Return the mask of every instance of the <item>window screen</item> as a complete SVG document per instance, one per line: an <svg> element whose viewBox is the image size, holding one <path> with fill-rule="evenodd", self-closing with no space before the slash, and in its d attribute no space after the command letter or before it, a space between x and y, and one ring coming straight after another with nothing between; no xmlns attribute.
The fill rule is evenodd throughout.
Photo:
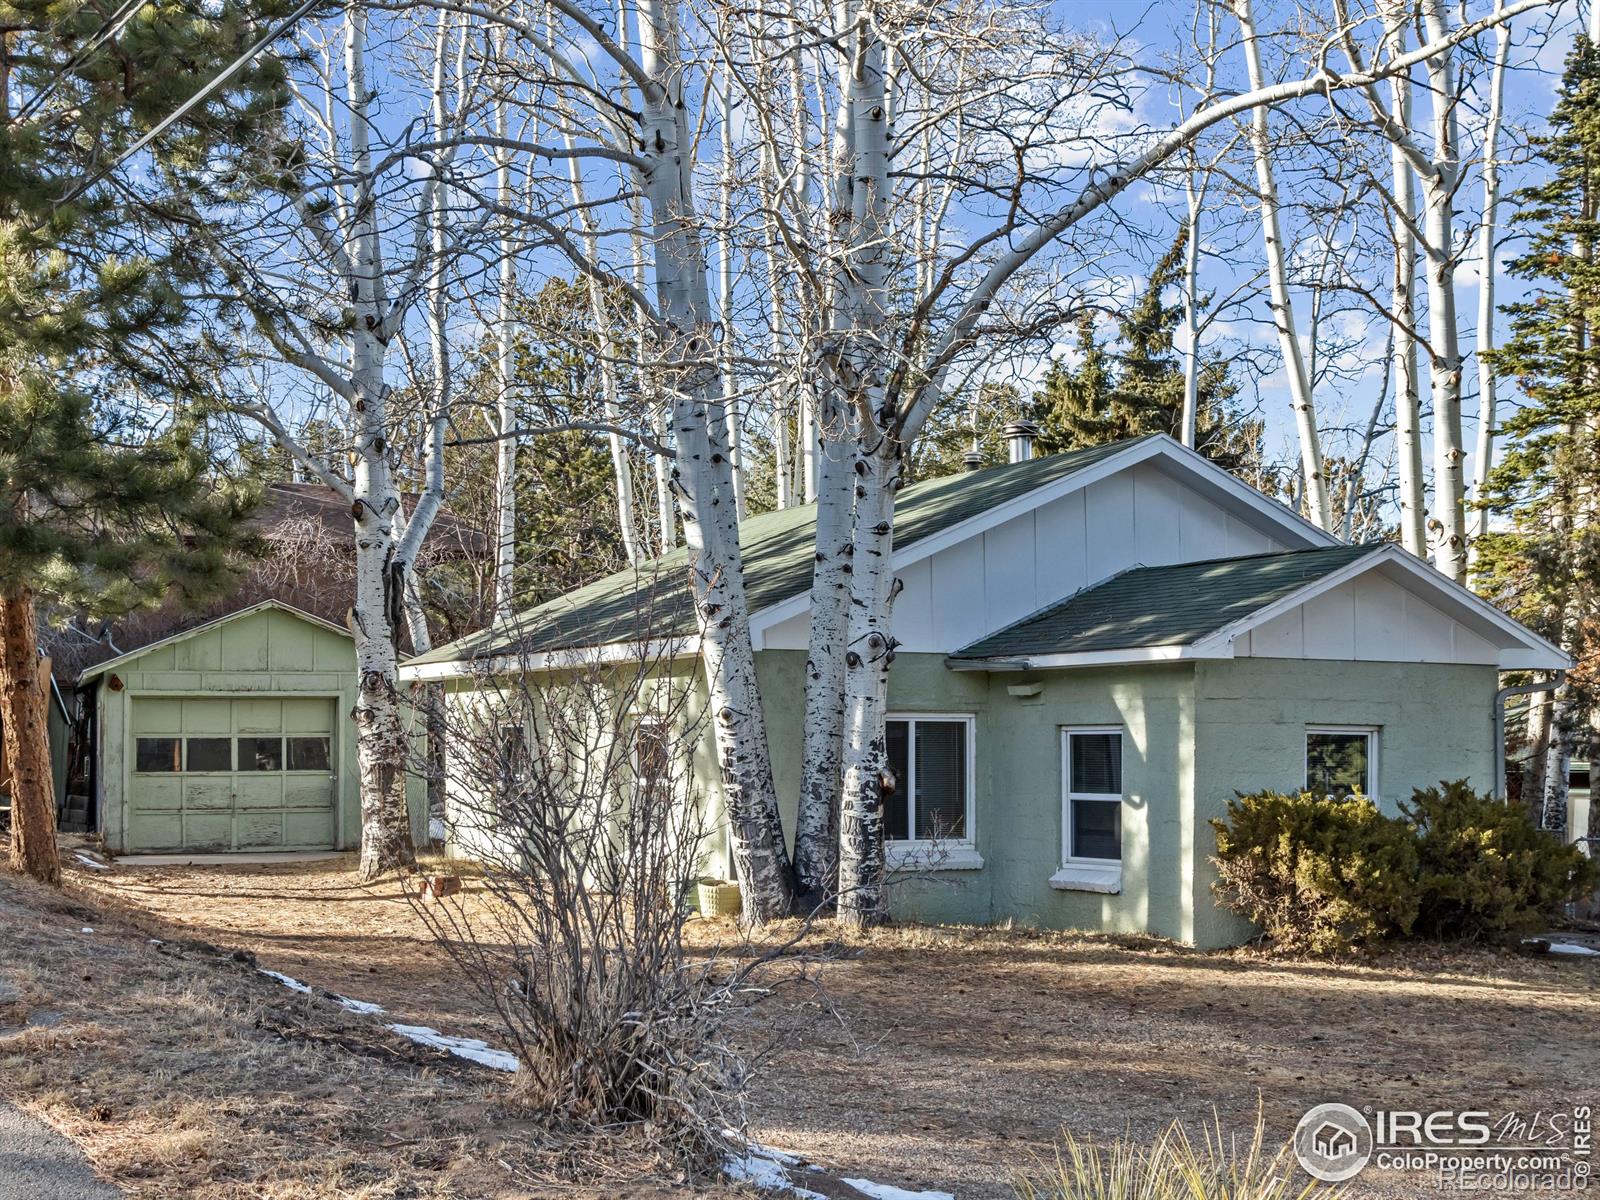
<svg viewBox="0 0 1600 1200"><path fill-rule="evenodd" d="M972 836L967 823L967 793L970 723L960 719L903 718L888 720L886 730L887 766L894 776L894 790L883 798L886 841L931 841L966 840Z"/></svg>
<svg viewBox="0 0 1600 1200"><path fill-rule="evenodd" d="M176 772L180 770L179 753L180 740L176 738L152 737L141 737L136 740L136 757L135 770L139 772Z"/></svg>
<svg viewBox="0 0 1600 1200"><path fill-rule="evenodd" d="M1367 731L1325 731L1308 731L1306 738L1306 789L1315 794L1340 798L1356 793L1370 795L1370 762L1372 734Z"/></svg>
<svg viewBox="0 0 1600 1200"><path fill-rule="evenodd" d="M914 726L916 838L924 840L956 839L965 837L966 789L966 723L953 721L917 721Z"/></svg>
<svg viewBox="0 0 1600 1200"><path fill-rule="evenodd" d="M237 769L243 771L275 772L283 770L283 739L275 736L267 737L241 737L237 739L238 746Z"/></svg>
<svg viewBox="0 0 1600 1200"><path fill-rule="evenodd" d="M1074 800L1072 806L1072 848L1075 857L1116 860L1121 858L1120 802L1080 800Z"/></svg>
<svg viewBox="0 0 1600 1200"><path fill-rule="evenodd" d="M232 739L225 737L203 737L186 739L186 770L192 772L219 772L232 770Z"/></svg>
<svg viewBox="0 0 1600 1200"><path fill-rule="evenodd" d="M326 771L330 769L331 756L330 752L331 746L329 737L301 736L287 738L288 752L288 769L292 771Z"/></svg>

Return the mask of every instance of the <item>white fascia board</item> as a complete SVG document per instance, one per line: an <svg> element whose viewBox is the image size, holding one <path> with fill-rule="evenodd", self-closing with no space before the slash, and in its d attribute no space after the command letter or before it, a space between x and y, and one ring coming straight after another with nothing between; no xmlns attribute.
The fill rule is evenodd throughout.
<svg viewBox="0 0 1600 1200"><path fill-rule="evenodd" d="M990 659L946 659L946 667L957 671L1020 672L1114 665L1132 665L1200 659L1233 658L1233 648L1230 642L1220 647L1202 649L1199 643L1191 644L1081 652L1071 652L1020 657L997 657Z"/></svg>
<svg viewBox="0 0 1600 1200"><path fill-rule="evenodd" d="M696 656L700 651L700 637L692 636L643 642L612 643L594 647L581 647L525 654L504 654L482 659L468 659L412 665L403 664L397 669L400 682L431 682L460 678L513 675L535 671L580 669L588 666L636 663L653 659L665 662Z"/></svg>
<svg viewBox="0 0 1600 1200"><path fill-rule="evenodd" d="M1201 485L1220 492L1264 518L1270 524L1316 548L1341 544L1337 538L1315 526L1278 501L1272 500L1201 455L1165 435L1156 435L1088 467L1048 483L904 548L895 547L892 568L897 571L1021 515L1151 459L1161 458ZM809 590L751 615L751 636L758 638L771 628L810 609Z"/></svg>

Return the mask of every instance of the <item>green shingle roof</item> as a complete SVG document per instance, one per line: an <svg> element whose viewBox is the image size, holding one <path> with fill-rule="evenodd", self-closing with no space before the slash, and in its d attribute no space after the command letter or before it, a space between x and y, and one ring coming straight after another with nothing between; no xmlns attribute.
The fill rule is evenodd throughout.
<svg viewBox="0 0 1600 1200"><path fill-rule="evenodd" d="M1239 620L1362 557L1383 549L1382 543L1271 553L1158 567L1133 568L1086 589L967 646L949 657L954 660L1018 659L1041 655L1186 645Z"/></svg>
<svg viewBox="0 0 1600 1200"><path fill-rule="evenodd" d="M698 630L687 585L688 555L681 548L637 568L625 570L407 661L407 666L483 658L515 650L542 652L691 634ZM1100 462L1148 438L1141 438L979 471L933 479L906 487L896 500L895 544L905 547ZM813 571L815 504L752 516L741 524L741 539L750 612L755 613L809 590Z"/></svg>

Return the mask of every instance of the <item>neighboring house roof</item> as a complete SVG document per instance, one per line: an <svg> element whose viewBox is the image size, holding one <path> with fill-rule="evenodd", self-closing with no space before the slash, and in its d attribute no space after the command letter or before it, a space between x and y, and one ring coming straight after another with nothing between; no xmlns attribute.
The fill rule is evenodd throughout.
<svg viewBox="0 0 1600 1200"><path fill-rule="evenodd" d="M1373 544L1261 554L1165 566L1132 568L1092 586L965 647L949 656L955 662L1189 645L1236 622L1383 547Z"/></svg>
<svg viewBox="0 0 1600 1200"><path fill-rule="evenodd" d="M1253 555L1124 571L962 648L945 660L953 668L975 670L1019 670L1189 658L1230 658L1237 637L1372 570L1401 580L1439 610L1496 636L1501 669L1568 669L1572 658L1474 593L1390 542Z"/></svg>
<svg viewBox="0 0 1600 1200"><path fill-rule="evenodd" d="M250 524L269 539L283 531L292 521L309 519L317 523L328 536L353 548L354 538L350 503L329 487L321 483L298 482L274 482L266 486L261 507L250 519ZM446 509L441 509L434 518L424 542L429 549L441 553L463 553L483 549L488 540L484 534L461 521ZM402 495L405 510L410 513L419 498L413 492Z"/></svg>
<svg viewBox="0 0 1600 1200"><path fill-rule="evenodd" d="M1229 494L1233 503L1262 514L1266 522L1308 545L1329 545L1337 540L1208 461L1162 434L916 483L903 489L896 498L894 542L897 570L906 559L937 550L1050 499L1060 491L1159 457L1204 480L1206 487ZM682 547L665 556L613 575L405 662L402 677L419 678L444 674L449 664L514 655L545 655L610 646L696 637L699 629L685 577L690 565L687 551ZM815 504L751 516L740 525L745 584L753 625L768 626L806 608L814 568Z"/></svg>
<svg viewBox="0 0 1600 1200"><path fill-rule="evenodd" d="M80 686L99 676L159 649L188 639L214 628L265 610L275 609L345 637L351 637L349 630L276 599L269 599L200 623L97 664L85 670L79 677Z"/></svg>

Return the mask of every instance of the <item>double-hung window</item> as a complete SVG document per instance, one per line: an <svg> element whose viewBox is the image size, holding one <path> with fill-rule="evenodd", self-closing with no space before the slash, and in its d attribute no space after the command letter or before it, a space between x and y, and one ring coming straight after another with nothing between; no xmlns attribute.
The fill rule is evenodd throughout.
<svg viewBox="0 0 1600 1200"><path fill-rule="evenodd" d="M1063 810L1062 815L1062 868L1050 880L1059 889L1113 892L1120 889L1122 848L1123 772L1123 730L1119 727L1078 727L1062 729Z"/></svg>
<svg viewBox="0 0 1600 1200"><path fill-rule="evenodd" d="M929 866L957 869L981 866L973 846L974 717L962 714L890 714L886 724L888 766L895 778L894 787L884 798L885 839L895 860L906 861L921 855Z"/></svg>
<svg viewBox="0 0 1600 1200"><path fill-rule="evenodd" d="M1315 795L1342 798L1358 793L1365 796L1372 796L1377 785L1378 730L1370 727L1311 727L1306 730L1305 753L1305 789Z"/></svg>

